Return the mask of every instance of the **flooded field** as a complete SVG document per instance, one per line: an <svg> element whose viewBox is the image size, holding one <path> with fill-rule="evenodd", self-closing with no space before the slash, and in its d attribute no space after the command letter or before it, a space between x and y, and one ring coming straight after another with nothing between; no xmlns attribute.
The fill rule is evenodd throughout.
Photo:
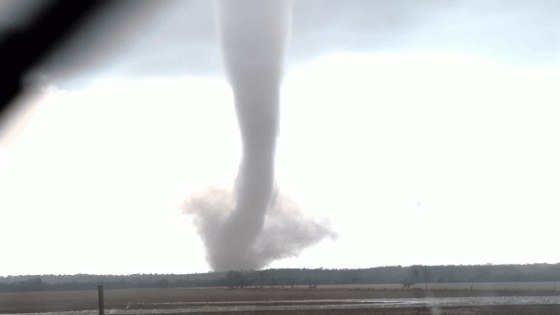
<svg viewBox="0 0 560 315"><path fill-rule="evenodd" d="M239 289L209 288L189 289L185 288L171 289L115 290L105 290L105 314L202 314L206 313L219 314L252 314L256 315L271 314L279 315L320 314L483 314L560 314L560 292L554 291L531 290L527 291L511 290L496 291L492 290L426 290L420 289L402 290L374 289L354 286L344 287L325 286L313 289L305 288L273 288L263 289L251 288ZM0 293L0 313L24 314L67 315L73 314L90 315L97 314L97 291Z"/></svg>
<svg viewBox="0 0 560 315"><path fill-rule="evenodd" d="M519 297L481 297L459 298L421 298L386 300L381 299L361 300L317 300L295 301L249 301L227 302L205 302L191 303L187 302L145 303L140 303L124 309L109 309L104 312L107 314L174 314L183 313L187 314L198 313L228 313L266 311L302 311L325 310L346 310L392 308L417 308L421 307L429 309L486 306L521 306L544 305L560 305L560 296L521 296ZM98 310L87 310L83 311L71 311L36 313L19 313L27 315L68 315L72 314L93 315L98 314Z"/></svg>

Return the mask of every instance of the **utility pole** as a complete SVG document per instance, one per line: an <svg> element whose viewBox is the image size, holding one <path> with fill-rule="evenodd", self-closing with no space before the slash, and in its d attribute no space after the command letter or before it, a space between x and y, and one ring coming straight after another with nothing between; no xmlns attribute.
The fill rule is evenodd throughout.
<svg viewBox="0 0 560 315"><path fill-rule="evenodd" d="M98 288L98 299L99 311L99 315L104 315L104 304L103 289L103 285L99 285Z"/></svg>

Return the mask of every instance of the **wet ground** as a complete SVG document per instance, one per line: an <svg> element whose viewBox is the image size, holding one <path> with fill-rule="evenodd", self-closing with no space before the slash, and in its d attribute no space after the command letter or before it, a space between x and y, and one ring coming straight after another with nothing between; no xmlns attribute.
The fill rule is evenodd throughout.
<svg viewBox="0 0 560 315"><path fill-rule="evenodd" d="M201 289L118 290L106 290L105 295L105 314L125 315L142 314L247 314L257 315L266 314L284 315L317 314L446 314L560 314L560 294L553 291L461 291L385 290L328 289L304 290L266 290L205 288ZM0 313L60 315L98 315L97 296L95 291L84 291L80 292L44 292L0 294Z"/></svg>
<svg viewBox="0 0 560 315"><path fill-rule="evenodd" d="M420 298L355 300L349 299L314 300L292 301L285 300L275 301L194 302L178 302L144 303L129 304L125 309L106 309L105 314L175 314L182 313L186 314L206 312L210 313L223 312L228 313L266 311L301 311L324 310L346 310L369 309L397 308L412 309L434 309L485 306L507 306L560 305L560 296L515 296L511 297L475 297L453 298ZM36 313L20 313L18 314L35 315L41 314L48 315L69 315L73 314L90 315L97 315L99 310L84 310L82 311L67 311Z"/></svg>

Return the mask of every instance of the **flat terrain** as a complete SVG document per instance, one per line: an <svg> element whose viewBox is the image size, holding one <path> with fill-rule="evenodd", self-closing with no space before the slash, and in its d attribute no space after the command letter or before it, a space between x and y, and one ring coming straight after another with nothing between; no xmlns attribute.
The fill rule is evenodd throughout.
<svg viewBox="0 0 560 315"><path fill-rule="evenodd" d="M140 314L150 310L165 310L167 314L209 314L232 314L270 315L329 314L333 315L346 314L356 315L361 314L548 314L560 314L560 304L546 305L542 304L530 305L467 305L431 307L420 304L413 305L400 303L399 301L423 301L430 298L523 297L560 297L560 291L542 287L535 286L521 290L514 286L500 288L499 290L456 287L452 289L433 289L427 290L417 287L407 290L401 290L391 286L386 287L374 286L321 286L312 289L307 287L277 287L232 289L222 288L186 288L105 290L105 310L122 310L128 314ZM10 293L0 293L0 313L23 313L56 312L87 310L97 311L97 290L81 291ZM376 307L378 301L388 301L393 304ZM355 300L368 300L369 306L365 307Z"/></svg>

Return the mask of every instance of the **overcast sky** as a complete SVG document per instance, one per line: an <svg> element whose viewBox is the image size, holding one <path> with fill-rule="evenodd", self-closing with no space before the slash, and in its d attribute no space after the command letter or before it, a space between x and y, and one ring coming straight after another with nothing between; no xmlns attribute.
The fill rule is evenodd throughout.
<svg viewBox="0 0 560 315"><path fill-rule="evenodd" d="M448 2L442 5L435 2L295 1L280 107L281 116L275 170L279 191L293 199L307 216L329 221L338 238L324 240L296 257L273 262L269 268L363 268L386 265L520 263L560 263L556 214L560 209L560 130L559 87L560 55L560 2L550 1L523 3L484 1ZM222 70L218 40L211 1L189 1L160 7L151 15L141 11L144 25L115 35L109 29L93 33L107 44L91 55L65 59L64 47L29 75L41 84L35 88L30 114L0 140L0 237L2 244L0 276L24 274L131 273L186 273L210 271L203 245L189 217L177 210L186 198L209 187L232 188L241 159L241 144L233 104L233 96Z"/></svg>

